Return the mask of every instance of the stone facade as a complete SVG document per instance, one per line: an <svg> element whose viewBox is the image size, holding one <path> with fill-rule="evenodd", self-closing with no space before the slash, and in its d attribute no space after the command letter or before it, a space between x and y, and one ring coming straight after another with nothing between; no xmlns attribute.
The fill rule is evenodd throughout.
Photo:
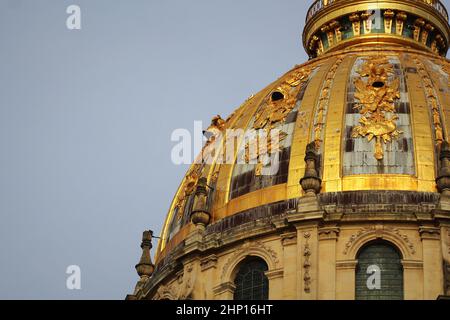
<svg viewBox="0 0 450 320"><path fill-rule="evenodd" d="M134 294L140 299L232 299L235 287L234 278L238 264L248 256L261 257L270 267L266 274L269 280L269 299L300 299L305 300L328 299L355 299L355 271L358 251L367 243L381 239L393 244L401 252L403 269L405 299L436 299L441 295L450 294L448 270L450 259L450 212L438 210L440 194L420 194L409 192L353 192L342 194L322 194L319 199L321 210L302 213L294 210L271 214L253 221L231 226L225 220L209 226L206 230L194 232L159 265L155 276ZM360 199L366 199L366 205L358 204ZM268 206L260 210L270 212L272 208Z"/></svg>

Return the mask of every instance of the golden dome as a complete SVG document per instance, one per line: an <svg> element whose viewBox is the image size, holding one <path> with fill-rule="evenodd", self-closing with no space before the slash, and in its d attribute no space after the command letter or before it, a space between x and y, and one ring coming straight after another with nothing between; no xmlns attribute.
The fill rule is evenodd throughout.
<svg viewBox="0 0 450 320"><path fill-rule="evenodd" d="M450 35L447 11L439 0L354 0L320 0L314 2L308 12L302 41L311 59L306 63L296 66L269 86L247 100L225 120L218 116L214 118L209 131L223 133L230 129L279 131L279 147L272 151L280 156L278 170L269 174L264 173L265 166L256 155L253 163L241 163L237 159L249 160L248 151L250 142L238 136L238 150L232 155L233 163L220 163L217 154L214 163L192 165L175 196L164 225L156 255L156 268L178 248L187 245L185 240L201 225L204 235L211 237L216 234L226 237L227 231L276 214L299 211L299 207L312 205L309 201L302 201L308 194L317 194L323 210L327 202L349 192L365 192L358 201L362 205L372 190L381 192L402 191L408 198L414 192L418 203L438 197L436 180L439 175L441 145L446 143L450 120L450 62L444 58L447 52Z"/></svg>

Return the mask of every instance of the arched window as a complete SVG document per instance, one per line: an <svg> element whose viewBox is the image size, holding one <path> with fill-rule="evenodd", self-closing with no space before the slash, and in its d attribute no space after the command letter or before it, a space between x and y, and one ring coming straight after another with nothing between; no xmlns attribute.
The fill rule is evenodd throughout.
<svg viewBox="0 0 450 320"><path fill-rule="evenodd" d="M396 247L386 242L372 242L365 246L358 254L358 263L356 271L356 300L404 300L403 277L403 269L401 261L401 256Z"/></svg>
<svg viewBox="0 0 450 320"><path fill-rule="evenodd" d="M235 283L236 289L234 293L234 300L268 300L268 294L269 286L268 279L265 273L268 269L268 267L265 261L256 257L247 258L239 264L237 274L235 278Z"/></svg>

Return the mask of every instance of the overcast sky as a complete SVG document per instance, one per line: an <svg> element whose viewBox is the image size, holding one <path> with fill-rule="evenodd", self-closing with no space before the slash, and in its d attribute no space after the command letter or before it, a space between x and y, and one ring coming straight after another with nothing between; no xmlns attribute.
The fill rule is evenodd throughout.
<svg viewBox="0 0 450 320"><path fill-rule="evenodd" d="M295 0L0 0L0 299L122 299L133 290L138 277L134 268L141 254L140 242L143 229L151 229L159 234L170 203L187 168L171 164L171 132L179 127L193 130L194 121L201 120L207 127L213 115L227 116L249 96L259 91L295 65L307 61L300 41L307 7L311 1ZM80 5L82 14L82 30L68 30L66 8L73 4ZM82 290L67 290L66 285L66 267L80 265Z"/></svg>

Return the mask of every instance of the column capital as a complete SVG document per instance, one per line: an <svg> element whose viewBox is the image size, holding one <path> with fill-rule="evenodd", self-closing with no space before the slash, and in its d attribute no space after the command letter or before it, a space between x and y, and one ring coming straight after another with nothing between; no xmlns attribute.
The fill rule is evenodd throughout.
<svg viewBox="0 0 450 320"><path fill-rule="evenodd" d="M419 232L422 240L440 240L440 228L426 226L422 226L419 228Z"/></svg>
<svg viewBox="0 0 450 320"><path fill-rule="evenodd" d="M327 227L323 227L318 230L319 236L319 240L337 240L339 236L340 230L340 228L336 226L325 226Z"/></svg>
<svg viewBox="0 0 450 320"><path fill-rule="evenodd" d="M288 232L281 234L280 237L283 247L287 247L288 246L297 244L297 232Z"/></svg>
<svg viewBox="0 0 450 320"><path fill-rule="evenodd" d="M205 271L212 268L216 268L217 266L217 262L218 258L215 254L211 254L213 255L210 255L201 259L200 262L201 270L204 271Z"/></svg>

